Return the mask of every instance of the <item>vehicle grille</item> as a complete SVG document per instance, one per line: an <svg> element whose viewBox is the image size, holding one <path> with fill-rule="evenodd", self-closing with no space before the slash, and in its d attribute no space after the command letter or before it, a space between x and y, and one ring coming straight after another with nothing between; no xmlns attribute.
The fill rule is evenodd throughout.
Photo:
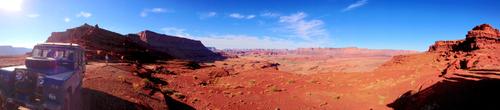
<svg viewBox="0 0 500 110"><path fill-rule="evenodd" d="M27 77L29 78L22 80L17 80L15 84L15 91L14 96L19 100L27 101L32 102L38 102L41 100L42 96L42 87L38 87L37 77L29 76Z"/></svg>

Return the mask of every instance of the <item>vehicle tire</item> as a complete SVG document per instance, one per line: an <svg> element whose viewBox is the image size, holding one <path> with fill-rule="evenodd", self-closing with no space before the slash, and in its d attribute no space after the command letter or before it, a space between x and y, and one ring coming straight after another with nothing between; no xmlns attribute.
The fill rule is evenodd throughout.
<svg viewBox="0 0 500 110"><path fill-rule="evenodd" d="M6 110L17 109L17 106L13 104L9 104L7 101L6 97L4 97L4 96L1 92L0 94L0 110Z"/></svg>
<svg viewBox="0 0 500 110"><path fill-rule="evenodd" d="M4 99L3 94L0 94L0 110L6 110L6 102L7 104L5 97Z"/></svg>
<svg viewBox="0 0 500 110"><path fill-rule="evenodd" d="M11 104L7 102L5 97L1 96L0 97L1 97L0 100L0 110L13 110L18 109L19 106L15 105L16 104Z"/></svg>

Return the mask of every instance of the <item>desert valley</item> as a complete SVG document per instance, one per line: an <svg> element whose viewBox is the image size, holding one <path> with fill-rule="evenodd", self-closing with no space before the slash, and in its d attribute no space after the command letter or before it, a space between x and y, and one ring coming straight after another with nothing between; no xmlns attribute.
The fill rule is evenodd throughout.
<svg viewBox="0 0 500 110"><path fill-rule="evenodd" d="M208 48L199 41L186 38L162 34L147 30L137 33L124 35L102 28L97 25L85 24L62 32L54 32L47 38L46 42L54 42L78 44L84 48L88 60L82 87L82 102L81 107L86 110L186 110L194 109L207 110L237 110L241 109L258 110L343 110L347 109L364 110L376 110L385 109L408 110L463 109L490 109L500 107L494 102L486 101L500 98L498 86L500 86L500 31L488 24L481 24L464 33L464 39L448 41L437 41L426 51L371 49L353 47L339 48L258 49L220 49ZM0 67L24 64L24 56L1 56L0 61ZM106 63L106 57L110 57L109 63Z"/></svg>

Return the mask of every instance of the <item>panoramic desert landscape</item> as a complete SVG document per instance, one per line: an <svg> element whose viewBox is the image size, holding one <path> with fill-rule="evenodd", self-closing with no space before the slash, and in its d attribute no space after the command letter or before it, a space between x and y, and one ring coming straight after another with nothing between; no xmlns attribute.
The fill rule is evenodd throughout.
<svg viewBox="0 0 500 110"><path fill-rule="evenodd" d="M107 30L85 24L79 27L70 29L64 32L55 32L48 38L47 42L63 42L81 44L87 51L88 63L83 84L83 107L89 110L104 109L137 109L146 110L153 109L157 110L168 109L176 110L181 109L270 109L424 109L452 109L460 107L470 107L477 108L494 106L494 103L466 103L472 105L449 105L465 103L469 100L475 100L492 99L499 96L495 94L496 89L488 87L498 85L500 66L500 32L496 29L487 24L477 26L467 33L465 39L450 41L438 41L425 52L402 50L379 50L356 48L308 48L293 50L258 50L260 49L210 51L201 44L193 40L159 34L147 31L125 37ZM17 65L22 64L25 56L1 57L2 66ZM147 39L156 39L155 42L168 42L172 40L185 40L168 43L172 45L178 45L190 46L189 50L173 50L180 47L161 45L155 49L155 44ZM148 57L158 59L144 59L134 52L144 52L142 48L152 49L147 52L156 52L170 56L162 58L150 53ZM103 58L104 53L110 55L113 60L108 64L104 63ZM113 45L123 43L127 48L121 49L121 45ZM183 56L189 54L195 56ZM167 48L172 50L161 50Z"/></svg>
<svg viewBox="0 0 500 110"><path fill-rule="evenodd" d="M86 1L78 2L56 1L13 0L0 2L0 70L0 110L50 109L63 110L391 110L498 110L500 106L495 100L500 99L500 41L498 1L449 1L434 2L355 0L311 1L201 1L177 0L159 1Z"/></svg>

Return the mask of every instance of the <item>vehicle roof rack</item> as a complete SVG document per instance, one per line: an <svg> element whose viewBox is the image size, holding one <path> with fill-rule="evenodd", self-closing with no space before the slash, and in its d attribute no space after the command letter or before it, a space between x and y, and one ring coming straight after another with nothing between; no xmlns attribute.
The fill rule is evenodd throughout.
<svg viewBox="0 0 500 110"><path fill-rule="evenodd" d="M80 46L78 44L70 43L60 43L52 42L49 42L45 43L41 43L37 45L52 45L67 46Z"/></svg>

